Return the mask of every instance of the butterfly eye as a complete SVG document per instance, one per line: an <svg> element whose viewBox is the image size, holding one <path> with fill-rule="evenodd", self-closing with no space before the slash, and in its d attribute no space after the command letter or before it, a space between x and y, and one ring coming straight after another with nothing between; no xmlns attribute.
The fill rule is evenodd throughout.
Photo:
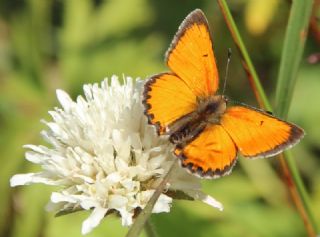
<svg viewBox="0 0 320 237"><path fill-rule="evenodd" d="M226 96L222 95L222 99L226 102L224 103L228 103L229 101L229 100Z"/></svg>

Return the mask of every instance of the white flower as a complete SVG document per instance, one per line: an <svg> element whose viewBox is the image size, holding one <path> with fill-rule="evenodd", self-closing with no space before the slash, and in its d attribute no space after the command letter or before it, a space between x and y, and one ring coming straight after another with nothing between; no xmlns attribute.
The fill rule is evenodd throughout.
<svg viewBox="0 0 320 237"><path fill-rule="evenodd" d="M63 109L56 108L48 113L52 116L53 122L43 121L49 128L41 133L44 139L50 144L50 148L39 145L27 145L26 159L33 163L41 165L42 171L38 173L20 174L14 175L11 179L11 186L26 185L33 183L41 183L59 186L61 191L52 193L48 209L56 211L64 211L81 209L92 210L91 215L83 222L82 233L86 234L99 224L108 211L117 211L122 219L122 225L127 226L132 225L135 208L144 208L162 178L176 159L172 154L172 147L166 139L157 137L154 126L147 125L147 121L143 113L143 108L141 102L142 81L135 82L130 78L125 78L122 86L116 76L112 76L110 86L106 78L101 84L85 85L84 90L85 97L79 96L75 103L63 90L57 90L57 97ZM171 177L164 192L160 196L153 209L153 213L169 212L172 199L168 194L167 190L177 190L217 208L222 209L222 205L210 197L202 193L199 180L179 167Z"/></svg>

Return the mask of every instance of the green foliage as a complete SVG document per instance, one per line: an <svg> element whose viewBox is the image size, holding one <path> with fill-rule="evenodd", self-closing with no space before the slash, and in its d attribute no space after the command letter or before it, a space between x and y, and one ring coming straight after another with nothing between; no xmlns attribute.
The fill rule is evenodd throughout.
<svg viewBox="0 0 320 237"><path fill-rule="evenodd" d="M312 10L313 2L312 0L308 0L306 1L294 1L292 5L284 42L277 85L276 98L276 105L277 107L276 112L282 119L287 117L299 69L307 35ZM295 161L289 150L288 152L285 152L285 158L284 162L288 167L289 172L294 184L302 206L304 210L300 210L301 216L306 224L306 228L310 236L314 236L317 235L317 224L313 217L313 213L310 209L309 198L296 165Z"/></svg>
<svg viewBox="0 0 320 237"><path fill-rule="evenodd" d="M47 111L57 104L55 97L55 89L60 88L70 92L74 96L82 93L82 84L96 82L114 74L145 78L149 75L166 70L163 60L164 53L181 20L194 8L202 8L212 25L215 50L221 77L224 75L227 48L234 48L234 44L215 1L127 0L92 1L82 0L49 0L45 1L29 0L1 0L0 5L0 147L1 152L0 181L0 236L12 237L25 236L43 236L47 237L68 236L81 236L81 223L88 216L89 212L78 212L54 219L54 213L45 213L44 208L52 190L42 185L11 189L9 185L9 178L16 173L26 173L38 168L25 161L22 145L41 143L39 132L44 126L38 121L42 118L49 119ZM225 210L221 212L210 208L203 203L190 201L175 201L171 212L152 216L151 220L159 236L298 236L306 236L303 224L290 200L277 169L278 163L276 159L260 160L242 160L235 168L232 175L218 180L203 181L205 191L224 204ZM297 83L293 96L289 119L305 128L307 135L300 145L293 150L300 171L307 186L316 220L320 220L319 210L320 206L319 172L320 134L318 127L320 111L318 107L320 82L320 67L303 63L298 74ZM276 78L290 6L286 3L281 3L281 7L277 8L273 19L264 33L258 36L251 35L243 21L247 1L230 1L231 9L255 67L270 98L273 97ZM227 94L234 99L255 105L254 97L242 67L239 55L234 50L227 87ZM89 236L123 236L128 232L115 216L108 216ZM303 58L317 50L316 41L311 38L307 42L307 52ZM266 163L271 163L276 169L271 169Z"/></svg>

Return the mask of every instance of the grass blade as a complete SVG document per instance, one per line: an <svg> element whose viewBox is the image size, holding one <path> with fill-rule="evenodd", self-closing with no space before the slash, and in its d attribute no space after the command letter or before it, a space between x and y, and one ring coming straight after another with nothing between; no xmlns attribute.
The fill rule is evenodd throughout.
<svg viewBox="0 0 320 237"><path fill-rule="evenodd" d="M298 71L302 56L307 35L309 22L311 15L313 0L293 0L288 24L281 58L280 69L278 77L276 92L276 111L277 115L284 119L287 117L290 104L292 97L293 91L297 76Z"/></svg>

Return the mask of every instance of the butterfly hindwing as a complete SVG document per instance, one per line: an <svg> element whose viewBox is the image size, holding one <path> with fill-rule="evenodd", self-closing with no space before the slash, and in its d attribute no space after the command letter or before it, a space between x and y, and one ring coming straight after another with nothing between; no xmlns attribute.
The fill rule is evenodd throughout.
<svg viewBox="0 0 320 237"><path fill-rule="evenodd" d="M172 71L185 82L186 85L192 90L194 94L200 97L207 96L216 92L218 88L219 78L216 63L214 56L212 42L207 21L206 18L201 10L197 9L190 13L181 24L166 54L166 60L167 64Z"/></svg>
<svg viewBox="0 0 320 237"><path fill-rule="evenodd" d="M228 133L238 148L239 152L244 156L249 158L274 156L296 144L304 136L304 131L296 125L286 122L261 111L256 109L243 106L235 106L227 109L227 110L221 119L221 124Z"/></svg>
<svg viewBox="0 0 320 237"><path fill-rule="evenodd" d="M190 172L204 178L216 178L228 174L231 170L236 161L237 153L237 149L234 143L228 134L225 130L221 125L207 125L203 132L198 135L195 139L186 145L181 147L177 146L174 152L175 155L180 158L182 166L187 168Z"/></svg>

